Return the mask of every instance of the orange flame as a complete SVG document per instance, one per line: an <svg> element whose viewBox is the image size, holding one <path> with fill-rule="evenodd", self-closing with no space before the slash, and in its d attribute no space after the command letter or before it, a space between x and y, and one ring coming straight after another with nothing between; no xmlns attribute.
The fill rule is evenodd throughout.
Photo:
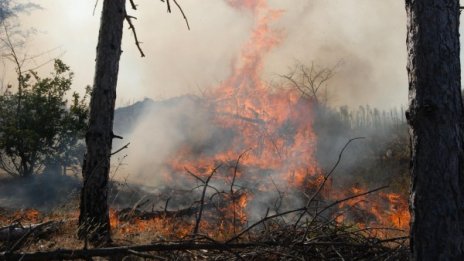
<svg viewBox="0 0 464 261"><path fill-rule="evenodd" d="M315 156L316 142L316 135L313 130L313 116L312 109L313 103L310 99L302 97L296 89L272 89L261 77L264 67L264 60L267 54L284 39L283 32L272 29L271 24L282 16L283 11L271 9L265 0L227 0L228 4L236 9L249 11L256 20L249 40L243 47L238 57L234 62L230 76L207 95L206 100L213 112L213 122L225 130L231 130L232 138L221 151L209 152L199 151L186 143L168 163L173 171L184 172L184 168L202 170L200 175L207 176L212 173L207 171L220 163L236 162L238 156L247 151L246 155L240 161L241 168L237 168L229 175L239 178L247 174L246 178L259 181L268 174L248 174L246 169L272 170L273 177L285 182L290 188L304 190L318 188L325 180L318 166ZM371 202L364 197L344 202L340 207L349 206L358 208L370 214L374 220L364 220L364 225L375 223L404 228L408 227L409 217L407 206L398 194L381 194L381 200ZM209 231L217 231L218 226L223 231L233 231L237 224L245 224L247 219L246 208L253 199L250 195L244 193L220 210L224 218L219 220L209 217L211 221L202 223L200 228ZM163 231L163 227L168 226L168 233L173 231L180 236L189 234L193 226L192 220L175 229L163 217L151 220L136 220L132 226L122 225L112 218L112 225L125 233L133 233L155 228L159 231ZM355 187L343 194L343 196L361 193L363 189ZM263 187L262 182L257 182L260 190L271 190L273 187ZM340 216L337 220L343 221L346 216ZM168 180L173 178L169 175L165 175ZM325 184L330 187L330 180Z"/></svg>

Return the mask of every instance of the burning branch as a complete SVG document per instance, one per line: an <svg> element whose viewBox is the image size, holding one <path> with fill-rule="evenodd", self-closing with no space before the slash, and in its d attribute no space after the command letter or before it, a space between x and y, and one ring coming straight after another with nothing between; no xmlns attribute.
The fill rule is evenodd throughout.
<svg viewBox="0 0 464 261"><path fill-rule="evenodd" d="M210 175L208 176L206 180L204 180L190 172L189 173L191 174L202 182L204 187L203 188L202 195L200 201L200 207L193 232L193 236L194 235L198 234L200 222L201 222L202 215L203 211L204 201L209 182L210 181L212 177L221 166L222 165L219 165L212 170Z"/></svg>
<svg viewBox="0 0 464 261"><path fill-rule="evenodd" d="M237 174L238 168L241 158L245 156L245 154L251 150L253 149L249 148L241 154L240 154L235 163L234 169L234 173L230 188L230 193L233 195L234 192L233 189L235 182Z"/></svg>
<svg viewBox="0 0 464 261"><path fill-rule="evenodd" d="M245 229L243 230L238 234L226 241L226 243L230 243L235 241L237 240L243 235L255 227L266 222L266 221L294 213L301 212L306 212L310 209L307 206L295 209L286 211L281 213L279 213L269 216L266 215L264 218L254 223ZM318 213L320 214L328 209L341 203L347 201L373 193L386 188L389 186L383 186L366 192L357 194L343 199L338 200L327 206L321 211Z"/></svg>
<svg viewBox="0 0 464 261"><path fill-rule="evenodd" d="M341 161L342 156L344 152L351 142L355 141L356 140L365 139L365 137L356 137L358 138L353 138L348 141L344 146L340 152L338 156L338 158L336 162L332 168L326 176L325 174L323 181L320 185L315 193L309 199L306 205L306 208L309 208L310 205L314 200L320 193L326 184L327 180L329 179L336 169ZM300 215L295 224L295 228L296 227L302 218L307 212L307 210Z"/></svg>
<svg viewBox="0 0 464 261"><path fill-rule="evenodd" d="M239 164L241 159L245 154L251 150L251 148L249 148L241 154L240 154L235 163L234 169L234 173L230 188L230 194L232 199L233 213L233 223L234 235L236 232L235 230L236 226L236 208L234 192L234 186L237 174Z"/></svg>

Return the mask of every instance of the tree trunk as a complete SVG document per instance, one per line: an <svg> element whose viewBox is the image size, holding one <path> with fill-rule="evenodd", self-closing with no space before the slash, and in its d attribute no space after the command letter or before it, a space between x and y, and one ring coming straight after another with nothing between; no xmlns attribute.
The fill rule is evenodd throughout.
<svg viewBox="0 0 464 261"><path fill-rule="evenodd" d="M112 130L116 95L116 89L121 49L122 32L125 15L125 0L104 0L97 49L96 68L90 106L89 128L86 134L87 150L83 165L83 186L81 194L79 225L79 237L97 243L110 241L109 209L107 203L108 190L107 185L109 177L110 161L113 134Z"/></svg>
<svg viewBox="0 0 464 261"><path fill-rule="evenodd" d="M459 29L459 0L406 0L406 9L408 18L407 35L409 90L409 109L406 114L410 127L411 149L411 194L410 198L411 222L411 251L413 260L464 260L464 208L463 145L463 107L461 95Z"/></svg>

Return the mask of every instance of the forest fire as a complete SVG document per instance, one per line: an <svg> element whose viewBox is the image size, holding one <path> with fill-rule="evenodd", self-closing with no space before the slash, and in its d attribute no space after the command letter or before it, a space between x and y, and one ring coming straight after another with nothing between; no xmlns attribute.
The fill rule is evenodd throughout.
<svg viewBox="0 0 464 261"><path fill-rule="evenodd" d="M460 72L459 1L411 1L395 5L366 0L358 6L348 1L301 1L239 0L205 1L199 5L193 1L161 1L165 12L178 14L181 22L191 33L179 33L179 21L174 24L160 15L160 8L139 4L137 0L106 0L88 4L82 1L60 6L50 1L31 1L24 4L14 0L2 0L0 6L0 43L4 69L0 89L0 260L124 260L128 259L185 260L353 260L464 259L462 194L459 177L462 172L462 126L458 124L464 114ZM98 37L84 42L74 36L98 31ZM131 34L133 51L126 52L127 34L122 35L125 27ZM134 60L136 54L156 57L147 62ZM101 19L88 19L88 13L101 10ZM65 61L58 58L63 50L70 52ZM43 36L43 28L53 28L49 35ZM30 38L30 26L39 33ZM50 50L31 54L27 50Z"/></svg>
<svg viewBox="0 0 464 261"><path fill-rule="evenodd" d="M384 232L393 230L399 234L406 232L409 228L409 213L407 201L401 194L382 191L374 193L366 193L370 188L349 184L342 187L334 185L336 176L321 167L317 160L318 138L314 128L319 104L316 98L303 95L299 89L286 86L274 87L262 79L266 55L285 38L282 32L270 26L283 15L283 10L274 10L269 7L266 0L227 0L229 6L249 12L254 19L254 28L249 39L232 65L230 76L202 97L202 105L209 117L207 121L218 134L206 140L205 144L184 142L169 156L161 169L155 174L163 177L165 181L159 193L147 193L148 197L154 197L152 209L140 202L127 208L129 200L124 201L122 210L117 204L111 205L110 216L112 238L138 243L161 241L207 238L216 242L244 242L244 234L253 228L263 228L260 232L247 234L247 241L268 240L276 235L285 238L290 230L298 244L307 240L311 229L322 241L331 240L331 236L323 238L328 229L337 235L339 230L354 227L356 231L369 231L361 235L369 239L373 228L376 237L387 238L392 235ZM0 222L5 223L21 219L42 226L54 218L54 213L46 216L34 208L14 213ZM71 235L75 235L76 228L68 224L77 224L79 212L75 209L57 217L77 222L66 222ZM351 245L350 232L345 231L348 236L346 242ZM164 209L158 209L165 199ZM266 235L269 227L274 230ZM378 234L376 228L383 228ZM56 227L64 225L57 222Z"/></svg>
<svg viewBox="0 0 464 261"><path fill-rule="evenodd" d="M212 153L195 154L195 160L189 161L184 160L194 153L188 144L181 150L180 157L178 153L172 164L175 169L183 170L185 166L194 168L203 167L220 162L234 162L240 154L246 153L240 160L240 165L248 166L261 169L271 169L294 186L303 186L307 175L315 175L318 171L317 164L314 155L316 137L312 129L312 116L311 109L313 105L310 100L302 99L300 93L294 90L284 89L278 89L272 90L261 78L265 55L281 40L282 36L270 28L270 23L275 20L281 15L282 11L269 9L265 1L228 1L233 7L250 9L255 17L255 28L248 43L243 48L239 57L233 66L231 76L209 94L207 98L214 113L214 122L232 134L225 150ZM239 170L236 174L239 178L243 173Z"/></svg>
<svg viewBox="0 0 464 261"><path fill-rule="evenodd" d="M247 10L254 16L254 28L248 41L233 65L231 75L218 86L205 96L206 107L210 111L213 124L224 134L212 144L202 145L183 144L168 161L169 171L163 174L166 179L172 181L176 175L185 175L187 171L199 184L198 188L206 188L216 190L208 196L216 199L215 213L204 214L200 229L206 233L221 237L227 234L231 234L252 220L266 215L270 212L277 212L297 206L296 202L304 205L304 197L318 192L317 201L329 203L364 192L368 190L355 187L335 192L331 187L331 180L325 177L326 173L319 167L316 158L317 138L313 128L314 115L313 110L317 104L313 99L303 96L300 91L294 88L271 88L261 77L264 67L264 57L283 40L283 33L270 27L283 13L283 10L274 10L269 8L266 1L237 0L227 2L234 8ZM340 211L333 214L341 222L354 223L361 227L374 226L390 226L407 231L409 224L409 214L407 201L398 194L381 192L373 195L367 195L343 202L338 206ZM161 228L171 223L165 219L158 217L153 219L135 220L132 225L123 227L113 218L113 225L126 232L140 232L150 228ZM182 225L176 223L175 230L171 225L167 232L172 231L178 235L187 235L194 230L194 218Z"/></svg>
<svg viewBox="0 0 464 261"><path fill-rule="evenodd" d="M379 226L385 226L401 230L408 231L410 218L409 210L407 201L398 194L392 193L379 192L375 194L362 197L344 202L339 205L340 210L348 206L346 215L341 215L336 219L340 222L346 221L349 223L355 223L358 227ZM351 187L351 193L344 194L345 197L349 197L350 195L362 193L362 189Z"/></svg>

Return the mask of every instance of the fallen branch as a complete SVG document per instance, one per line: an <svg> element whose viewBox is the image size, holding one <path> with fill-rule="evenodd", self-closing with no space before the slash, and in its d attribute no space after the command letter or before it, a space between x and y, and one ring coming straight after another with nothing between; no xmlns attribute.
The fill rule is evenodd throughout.
<svg viewBox="0 0 464 261"><path fill-rule="evenodd" d="M63 249L47 252L21 253L16 253L0 252L0 261L11 261L15 260L30 261L65 260L86 259L94 257L125 256L139 254L140 252L163 251L197 250L217 250L222 251L234 249L267 246L263 243L251 243L229 244L203 243L197 243L188 242L184 243L164 243L145 245L115 247L86 249L79 249L75 250L71 249Z"/></svg>
<svg viewBox="0 0 464 261"><path fill-rule="evenodd" d="M133 255L145 258L163 260L167 260L164 257L146 253L147 252L164 252L181 251L204 250L227 252L240 249L244 250L250 249L254 252L258 251L275 250L279 249L283 250L308 249L308 247L318 248L319 247L345 247L351 251L362 252L368 247L376 248L382 248L382 244L392 242L400 242L408 239L408 237L397 237L373 242L368 245L366 243L358 242L323 241L298 243L285 243L273 241L244 243L228 244L220 243L216 241L211 243L186 241L178 243L160 243L145 245L124 246L103 248L85 249L63 249L46 252L20 253L14 253L0 252L0 261L22 260L27 261L60 260L70 260L83 259L88 260L94 257L106 257L117 256L121 257ZM286 254L290 251L284 251Z"/></svg>
<svg viewBox="0 0 464 261"><path fill-rule="evenodd" d="M214 201L210 199L207 203L203 197L203 204L200 199L200 201L189 207L179 209L175 210L167 210L167 203L165 206L164 210L156 211L158 210L146 211L140 210L138 205L132 208L126 208L119 210L116 214L120 221L129 221L134 219L143 220L148 220L156 218L169 218L190 217L195 215L199 213L201 209L205 210L214 209L220 209L228 205L228 200L235 201L243 195L235 192L231 198L225 197ZM229 195L224 193L218 193L224 195Z"/></svg>
<svg viewBox="0 0 464 261"><path fill-rule="evenodd" d="M142 211L137 209L129 208L125 208L117 212L118 219L122 221L127 221L135 218L141 220L148 220L156 218L169 218L178 217L191 216L198 213L201 207L198 206L195 206L182 209L169 211L170 210L156 211ZM207 209L215 207L215 203L208 203L203 205Z"/></svg>
<svg viewBox="0 0 464 261"><path fill-rule="evenodd" d="M9 248L8 252L13 252L19 250L27 241L29 237L37 237L41 235L43 235L47 233L50 233L57 230L60 223L61 222L49 221L44 223L43 223L36 226L32 228L20 238Z"/></svg>
<svg viewBox="0 0 464 261"><path fill-rule="evenodd" d="M9 226L3 227L0 228L0 241L9 241L21 239L23 237L28 234L33 234L37 235L40 234L47 233L58 228L61 222L55 221L50 221L38 224L33 224L26 226L22 226L18 224L14 224Z"/></svg>
<svg viewBox="0 0 464 261"><path fill-rule="evenodd" d="M279 213L269 216L266 215L264 218L254 223L245 229L243 230L238 234L226 241L226 243L229 243L234 241L238 239L243 235L255 227L269 220L273 219L294 213L301 212L305 212L305 214L308 210L307 206ZM386 188L389 186L384 186L362 193L356 194L352 196L342 199L336 201L323 208L322 211L318 212L319 214L333 207L334 206L346 201L348 201L355 198L364 196L378 191Z"/></svg>

